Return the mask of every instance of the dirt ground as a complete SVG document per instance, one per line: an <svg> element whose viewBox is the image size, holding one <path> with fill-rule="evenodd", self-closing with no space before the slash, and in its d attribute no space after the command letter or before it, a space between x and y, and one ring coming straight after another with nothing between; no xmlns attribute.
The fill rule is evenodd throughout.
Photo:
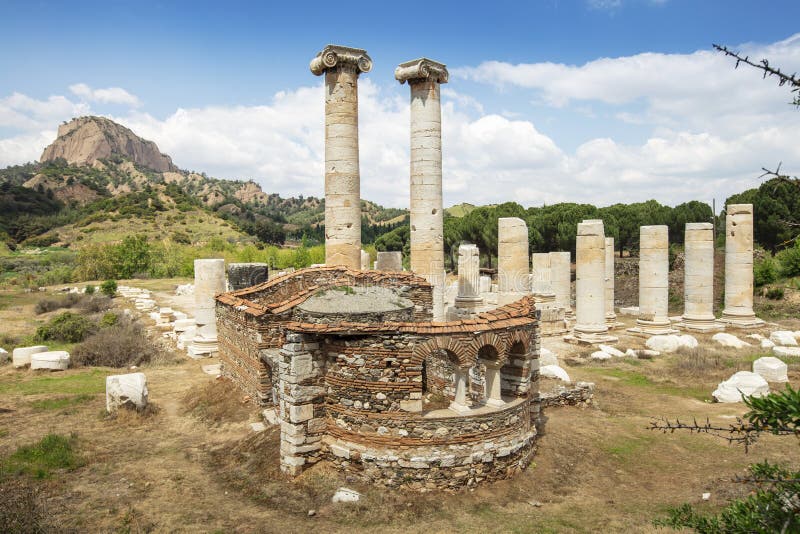
<svg viewBox="0 0 800 534"><path fill-rule="evenodd" d="M595 382L596 407L584 409L568 407L547 410L546 434L540 438L535 459L525 472L509 480L458 493L393 491L353 481L322 463L294 481L283 478L278 468L278 427L256 434L247 423L260 420L260 413L223 382L203 373L200 366L216 361L181 359L175 364L144 367L154 411L144 416L125 411L113 418L104 414L104 378L121 371L107 368L77 369L46 375L0 366L0 458L53 432L73 436L84 466L33 483L43 488L44 505L56 532L375 532L633 532L655 531L650 522L668 507L690 502L711 511L742 490L730 480L750 463L763 460L797 463L800 458L797 438L764 437L746 454L742 448L708 435L663 434L646 429L653 417L706 418L725 425L744 412L743 406L710 403L710 394L719 382L764 353L758 349L715 349L705 336L698 336L704 349L646 360L615 359L603 364L583 359L592 350L565 344L558 339L545 339L543 345L557 353L572 379ZM1 295L0 321L20 334L37 322L31 312L37 296ZM358 504L332 505L329 500L338 486L349 486L364 493ZM163 305L177 283L154 281L136 285L149 286ZM643 347L644 340L618 331L621 349ZM790 382L800 382L800 361L790 363ZM800 330L800 320L781 322L793 330ZM710 501L701 501L703 492L711 492ZM168 302L180 310L180 298ZM543 379L543 390L554 385Z"/></svg>

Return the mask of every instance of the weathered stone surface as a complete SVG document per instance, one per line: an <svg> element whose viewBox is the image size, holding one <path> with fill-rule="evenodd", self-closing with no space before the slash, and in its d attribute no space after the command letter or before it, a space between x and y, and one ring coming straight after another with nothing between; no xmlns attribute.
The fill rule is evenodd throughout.
<svg viewBox="0 0 800 534"><path fill-rule="evenodd" d="M566 382L572 382L567 372L563 368L558 365L552 364L548 364L540 367L539 371L541 376L544 377L557 379Z"/></svg>
<svg viewBox="0 0 800 534"><path fill-rule="evenodd" d="M228 266L228 279L231 290L238 290L257 285L267 281L269 277L268 265L265 263L230 263Z"/></svg>
<svg viewBox="0 0 800 534"><path fill-rule="evenodd" d="M768 382L788 382L788 365L776 357L763 357L753 361L753 372L761 376Z"/></svg>
<svg viewBox="0 0 800 534"><path fill-rule="evenodd" d="M685 240L684 313L679 324L684 329L695 331L707 332L721 329L722 325L716 321L713 311L714 253L714 246L713 225L709 223L687 223L685 227Z"/></svg>
<svg viewBox="0 0 800 534"><path fill-rule="evenodd" d="M640 226L639 292L639 312L636 325L631 331L638 333L650 335L659 335L675 333L677 331L672 327L668 314L668 278L669 270L668 251L669 247L668 238L668 227L664 225Z"/></svg>
<svg viewBox="0 0 800 534"><path fill-rule="evenodd" d="M98 160L108 158L113 155L123 155L136 164L160 172L177 171L169 156L161 153L154 142L142 139L127 128L103 117L87 116L74 119L59 126L57 139L45 149L40 158L42 162L53 161L58 158L64 158L69 164L82 165L90 165Z"/></svg>
<svg viewBox="0 0 800 534"><path fill-rule="evenodd" d="M675 352L680 348L681 344L679 337L675 335L657 335L651 337L646 340L645 345L650 349L666 353L671 353Z"/></svg>
<svg viewBox="0 0 800 534"><path fill-rule="evenodd" d="M605 237L605 306L606 322L609 328L613 328L617 325L616 320L616 316L614 304L615 286L615 250L613 237Z"/></svg>
<svg viewBox="0 0 800 534"><path fill-rule="evenodd" d="M761 326L764 322L756 317L753 311L753 204L733 204L726 207L725 289L724 294L725 304L721 320L729 326L739 328L749 328Z"/></svg>
<svg viewBox="0 0 800 534"><path fill-rule="evenodd" d="M114 375L106 376L106 407L108 412L112 412L124 406L140 409L145 408L148 402L148 393L146 376L142 373L130 373L132 374Z"/></svg>
<svg viewBox="0 0 800 534"><path fill-rule="evenodd" d="M0 349L0 365L7 363L10 359L9 354L5 349L1 348Z"/></svg>
<svg viewBox="0 0 800 534"><path fill-rule="evenodd" d="M530 293L530 288L528 242L528 229L526 223L522 219L514 217L504 217L498 219L498 302L501 306L517 300Z"/></svg>
<svg viewBox="0 0 800 534"><path fill-rule="evenodd" d="M550 258L551 283L555 297L555 302L556 306L564 308L567 314L572 312L571 289L571 253L558 251L548 253Z"/></svg>
<svg viewBox="0 0 800 534"><path fill-rule="evenodd" d="M728 403L741 402L743 394L746 397L754 396L759 397L769 394L769 386L766 380L758 374L746 371L741 371L736 373L729 379L720 383L712 395L718 402Z"/></svg>
<svg viewBox="0 0 800 534"><path fill-rule="evenodd" d="M311 60L310 69L314 75L325 75L325 249L326 255L325 264L329 266L342 265L352 269L360 269L361 231L361 217L358 118L358 74L369 72L372 67L372 61L365 50L333 45L328 45Z"/></svg>
<svg viewBox="0 0 800 534"><path fill-rule="evenodd" d="M384 252L377 252L376 269L380 271L398 272L403 270L402 263L402 252L398 251L386 251Z"/></svg>
<svg viewBox="0 0 800 534"><path fill-rule="evenodd" d="M750 346L750 344L746 342L741 340L734 335L727 333L721 332L712 336L712 340L716 342L725 347L734 348L738 349L743 348Z"/></svg>
<svg viewBox="0 0 800 534"><path fill-rule="evenodd" d="M800 347L775 346L772 350L776 356L785 357L800 357Z"/></svg>
<svg viewBox="0 0 800 534"><path fill-rule="evenodd" d="M603 344L600 344L598 347L600 350L614 357L624 357L625 353L615 348L615 347Z"/></svg>
<svg viewBox="0 0 800 534"><path fill-rule="evenodd" d="M760 340L760 344L761 348L767 349L771 349L775 347L775 343L768 339L764 338Z"/></svg>
<svg viewBox="0 0 800 534"><path fill-rule="evenodd" d="M688 334L678 335L679 348L691 349L698 348L699 344L696 338Z"/></svg>
<svg viewBox="0 0 800 534"><path fill-rule="evenodd" d="M339 487L335 493L332 498L332 503L349 502L357 502L360 500L361 494L358 492L349 488L343 487Z"/></svg>
<svg viewBox="0 0 800 534"><path fill-rule="evenodd" d="M482 304L483 300L480 293L479 251L477 246L472 244L461 244L458 250L458 294L455 299L455 306L464 309L474 309Z"/></svg>
<svg viewBox="0 0 800 534"><path fill-rule="evenodd" d="M56 371L65 370L69 367L70 359L70 354L66 351L49 351L45 352L40 352L36 353L31 356L31 370L47 370Z"/></svg>
<svg viewBox="0 0 800 534"><path fill-rule="evenodd" d="M798 344L793 332L789 331L775 331L770 334L769 340L773 342L775 345L786 346L797 346Z"/></svg>
<svg viewBox="0 0 800 534"><path fill-rule="evenodd" d="M540 351L539 361L541 366L552 365L558 365L557 355L548 349L543 347L539 349Z"/></svg>
<svg viewBox="0 0 800 534"><path fill-rule="evenodd" d="M15 348L12 353L12 362L14 367L17 368L24 367L30 365L32 355L38 353L44 352L48 350L47 346L40 345L36 346L24 347Z"/></svg>
<svg viewBox="0 0 800 534"><path fill-rule="evenodd" d="M604 351L600 350L591 353L590 358L590 359L595 360L603 361L604 360L608 360L612 358L612 355Z"/></svg>

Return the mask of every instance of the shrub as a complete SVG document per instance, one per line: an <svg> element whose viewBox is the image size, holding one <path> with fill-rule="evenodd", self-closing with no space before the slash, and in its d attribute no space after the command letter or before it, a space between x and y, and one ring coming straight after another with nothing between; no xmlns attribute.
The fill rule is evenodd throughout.
<svg viewBox="0 0 800 534"><path fill-rule="evenodd" d="M90 285L85 286L85 290L84 293L88 295L91 295L95 293L96 289L97 288L93 285L89 284Z"/></svg>
<svg viewBox="0 0 800 534"><path fill-rule="evenodd" d="M764 258L754 264L753 272L754 276L754 285L758 287L775 282L778 277L778 267L775 261L768 253Z"/></svg>
<svg viewBox="0 0 800 534"><path fill-rule="evenodd" d="M35 306L34 310L36 314L40 314L64 308L70 308L76 305L81 299L80 294L70 293L63 296L52 298L46 298L39 300Z"/></svg>
<svg viewBox="0 0 800 534"><path fill-rule="evenodd" d="M101 329L74 348L71 354L73 363L77 365L89 366L126 367L147 363L164 356L164 351L146 336L144 329L140 323L117 317L117 324Z"/></svg>
<svg viewBox="0 0 800 534"><path fill-rule="evenodd" d="M78 302L77 306L86 313L99 313L108 310L111 306L111 299L104 295L97 295L93 296L85 297Z"/></svg>
<svg viewBox="0 0 800 534"><path fill-rule="evenodd" d="M102 283L100 287L100 292L105 295L109 297L115 296L117 289L117 284L116 280L110 279Z"/></svg>
<svg viewBox="0 0 800 534"><path fill-rule="evenodd" d="M105 313L99 323L99 327L105 328L110 327L116 325L119 321L119 316L113 312Z"/></svg>
<svg viewBox="0 0 800 534"><path fill-rule="evenodd" d="M36 332L35 336L35 340L40 342L47 341L59 341L69 343L77 343L83 340L94 331L95 325L86 317L68 312L64 312L51 320L45 325L39 327Z"/></svg>
<svg viewBox="0 0 800 534"><path fill-rule="evenodd" d="M777 257L780 263L780 274L785 277L791 277L800 275L800 239L797 239L794 246L786 249L778 253Z"/></svg>
<svg viewBox="0 0 800 534"><path fill-rule="evenodd" d="M773 300L780 300L784 298L784 290L781 288L769 288L765 294L766 298Z"/></svg>

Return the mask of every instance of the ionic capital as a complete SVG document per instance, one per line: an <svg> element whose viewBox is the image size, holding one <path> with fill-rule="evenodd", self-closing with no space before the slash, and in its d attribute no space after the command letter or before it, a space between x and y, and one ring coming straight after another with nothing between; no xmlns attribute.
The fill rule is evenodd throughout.
<svg viewBox="0 0 800 534"><path fill-rule="evenodd" d="M310 69L312 73L319 76L328 70L336 67L341 68L353 68L359 73L368 73L372 68L372 60L363 49L352 48L336 45L328 45L311 60L310 65Z"/></svg>
<svg viewBox="0 0 800 534"><path fill-rule="evenodd" d="M448 83L449 75L446 65L426 58L421 58L415 60L403 63L398 66L395 71L395 78L401 83L410 82L420 80L431 80L441 84Z"/></svg>

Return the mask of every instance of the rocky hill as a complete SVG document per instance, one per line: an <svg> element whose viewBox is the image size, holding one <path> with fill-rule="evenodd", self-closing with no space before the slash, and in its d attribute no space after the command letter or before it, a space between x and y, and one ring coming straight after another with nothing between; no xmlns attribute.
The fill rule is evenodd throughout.
<svg viewBox="0 0 800 534"><path fill-rule="evenodd" d="M58 130L57 139L45 149L40 159L41 162L54 161L60 157L70 164L81 165L91 165L100 160L116 156L121 156L129 159L135 164L149 168L157 172L164 172L177 170L170 157L161 153L154 142L142 139L127 128L105 118L93 116L87 116L74 119L61 125Z"/></svg>
<svg viewBox="0 0 800 534"><path fill-rule="evenodd" d="M178 216L170 211L207 213L204 232L187 228L189 236L182 236L182 241L197 242L214 234L213 225L220 225L218 233L232 239L258 239L272 244L301 238L320 243L324 238L324 199L304 196L287 198L265 192L255 181L224 180L176 168L169 156L161 153L155 143L140 138L130 130L103 117L82 117L63 124L55 141L45 149L40 162L0 169L0 240L13 244L29 240L73 245L76 237L88 237L85 225L103 226L92 230L91 235L111 239L125 233L126 229L150 228L139 224L143 218L153 222L168 215L174 219ZM407 216L407 210L387 209L368 201L362 201L364 238L367 243L402 224ZM239 237L231 234L231 230L240 232Z"/></svg>

